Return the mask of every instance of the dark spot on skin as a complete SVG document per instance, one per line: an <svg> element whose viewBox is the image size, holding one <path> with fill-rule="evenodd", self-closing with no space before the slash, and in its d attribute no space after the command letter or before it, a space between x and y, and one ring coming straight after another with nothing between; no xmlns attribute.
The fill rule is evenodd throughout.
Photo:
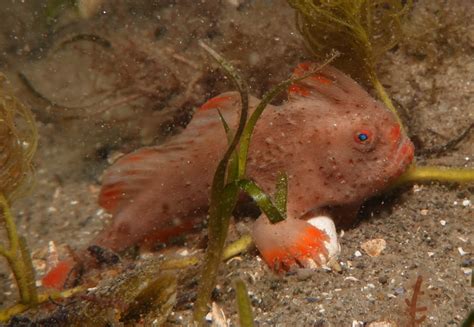
<svg viewBox="0 0 474 327"><path fill-rule="evenodd" d="M169 205L168 203L164 203L162 206L163 213L168 213L169 211Z"/></svg>

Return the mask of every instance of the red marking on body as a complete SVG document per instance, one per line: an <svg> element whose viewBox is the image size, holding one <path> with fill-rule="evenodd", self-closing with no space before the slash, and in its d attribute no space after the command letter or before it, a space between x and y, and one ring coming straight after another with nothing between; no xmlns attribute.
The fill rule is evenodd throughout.
<svg viewBox="0 0 474 327"><path fill-rule="evenodd" d="M155 155L156 151L155 149L149 148L151 149L145 148L144 148L135 153L132 153L121 158L120 158L118 162L123 163L131 163L140 161L149 156L154 155Z"/></svg>
<svg viewBox="0 0 474 327"><path fill-rule="evenodd" d="M290 94L299 95L304 97L309 96L311 92L310 91L309 89L303 86L295 84L291 84L288 90L288 91Z"/></svg>
<svg viewBox="0 0 474 327"><path fill-rule="evenodd" d="M202 105L199 109L199 111L203 111L211 109L216 109L220 107L226 103L227 102L234 99L235 98L231 95L227 95L225 96L219 96L212 98Z"/></svg>
<svg viewBox="0 0 474 327"><path fill-rule="evenodd" d="M73 270L74 262L70 260L66 260L60 262L50 271L42 278L42 284L44 287L57 289L59 290L63 288L71 271Z"/></svg>
<svg viewBox="0 0 474 327"><path fill-rule="evenodd" d="M308 70L309 69L309 65L303 63L299 65L294 69L293 74L296 77L300 77L304 75Z"/></svg>
<svg viewBox="0 0 474 327"><path fill-rule="evenodd" d="M99 205L105 209L109 212L113 212L116 208L120 199L125 193L125 188L126 183L122 182L119 182L103 186L100 194L98 199Z"/></svg>
<svg viewBox="0 0 474 327"><path fill-rule="evenodd" d="M395 178L399 176L404 172L405 172L407 166L411 164L414 158L414 147L411 141L410 140L406 140L397 151L397 155L394 160L398 163L399 167L399 168L394 175L393 178Z"/></svg>
<svg viewBox="0 0 474 327"><path fill-rule="evenodd" d="M323 231L312 226L308 226L304 230L302 234L290 248L280 248L276 247L274 249L261 252L263 258L266 263L280 273L288 270L292 267L298 265L298 263L310 259L314 260L316 263L321 264L319 255L321 254L326 257L328 256L328 251L324 242L329 240L328 235Z"/></svg>
<svg viewBox="0 0 474 327"><path fill-rule="evenodd" d="M395 125L395 126L391 128L389 136L392 143L396 143L399 141L401 134L401 130L400 125Z"/></svg>
<svg viewBox="0 0 474 327"><path fill-rule="evenodd" d="M400 154L404 157L411 162L412 158L413 160L414 153L414 149L411 143L412 142L407 142L403 144L400 150Z"/></svg>
<svg viewBox="0 0 474 327"><path fill-rule="evenodd" d="M130 155L124 158L123 158L122 162L126 162L129 163L141 161L143 158L144 157L140 154L135 154L137 155Z"/></svg>
<svg viewBox="0 0 474 327"><path fill-rule="evenodd" d="M295 68L293 73L295 77L300 77L309 72L310 68L312 68L313 64L307 62L306 63L302 63L300 64ZM319 74L315 73L315 74L311 76L311 80L318 82L322 84L328 84L326 85L332 84L332 80L321 74Z"/></svg>
<svg viewBox="0 0 474 327"><path fill-rule="evenodd" d="M197 222L195 219L184 219L179 225L171 227L162 228L148 235L141 241L141 245L147 247L151 248L159 242L164 243L169 242L172 238L190 231L194 228Z"/></svg>
<svg viewBox="0 0 474 327"><path fill-rule="evenodd" d="M330 85L332 82L331 80L327 78L322 75L313 75L315 76L311 76L312 79L322 84Z"/></svg>
<svg viewBox="0 0 474 327"><path fill-rule="evenodd" d="M126 176L135 176L143 174L144 171L143 170L135 169L129 169L131 170L127 170L125 173Z"/></svg>
<svg viewBox="0 0 474 327"><path fill-rule="evenodd" d="M306 72L310 69L311 65L311 63L309 62L305 62L298 64L295 69L295 71L299 71Z"/></svg>

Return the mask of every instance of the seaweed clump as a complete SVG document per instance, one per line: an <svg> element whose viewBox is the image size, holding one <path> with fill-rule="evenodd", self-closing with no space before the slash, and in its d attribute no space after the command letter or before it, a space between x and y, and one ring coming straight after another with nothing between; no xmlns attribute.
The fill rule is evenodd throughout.
<svg viewBox="0 0 474 327"><path fill-rule="evenodd" d="M398 0L288 0L289 4L296 10L297 27L304 38L310 51L316 58L321 59L336 51L341 55L335 60L334 65L361 82L370 82L377 91L379 96L387 106L391 110L396 114L396 110L378 78L376 71L376 64L383 55L400 41L402 34L402 22L411 4L411 0L404 4Z"/></svg>
<svg viewBox="0 0 474 327"><path fill-rule="evenodd" d="M19 102L12 94L8 86L8 81L4 75L0 74L0 176L0 191L7 200L11 202L26 192L31 185L32 170L32 159L37 147L37 132L35 122L32 114L30 110Z"/></svg>
<svg viewBox="0 0 474 327"><path fill-rule="evenodd" d="M14 219L10 211L11 203L26 192L32 184L32 159L37 146L37 132L35 122L31 111L20 103L12 94L5 76L0 73L0 208L0 215L4 224L9 242L9 247L0 244L0 253L8 262L18 286L21 304L32 305L37 303L37 297L34 274L29 251L27 247L25 238L18 235Z"/></svg>

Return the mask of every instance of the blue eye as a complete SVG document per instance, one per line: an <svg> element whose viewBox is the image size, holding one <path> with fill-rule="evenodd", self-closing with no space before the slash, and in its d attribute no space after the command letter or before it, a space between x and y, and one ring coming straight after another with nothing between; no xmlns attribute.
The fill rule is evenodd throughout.
<svg viewBox="0 0 474 327"><path fill-rule="evenodd" d="M359 135L358 133L358 139L361 141L366 141L368 139L368 135L364 133L360 133Z"/></svg>
<svg viewBox="0 0 474 327"><path fill-rule="evenodd" d="M364 143L364 144L369 141L370 144L372 140L372 133L370 130L366 129L356 132L354 136L354 140L358 143Z"/></svg>

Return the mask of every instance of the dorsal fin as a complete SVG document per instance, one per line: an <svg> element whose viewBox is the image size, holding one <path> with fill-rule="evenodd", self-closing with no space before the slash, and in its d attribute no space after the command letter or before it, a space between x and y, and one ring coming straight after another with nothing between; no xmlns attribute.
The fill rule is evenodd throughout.
<svg viewBox="0 0 474 327"><path fill-rule="evenodd" d="M335 68L327 65L320 70L304 79L293 84L288 89L289 101L294 101L308 98L329 100L339 103L348 101L362 96L367 97L367 92L351 78ZM305 62L298 65L294 70L292 77L296 78L301 77L313 70L316 70L320 65L313 62Z"/></svg>
<svg viewBox="0 0 474 327"><path fill-rule="evenodd" d="M197 109L190 123L186 129L189 129L189 133L197 136L202 135L210 126L208 125L217 123L223 126L217 111L218 109L228 124L232 124L240 111L240 96L238 92L225 92L210 99Z"/></svg>
<svg viewBox="0 0 474 327"><path fill-rule="evenodd" d="M212 124L219 124L220 128L224 129L224 126L217 111L219 110L226 122L232 129L237 128L239 115L241 108L241 101L239 92L231 91L233 92L226 92L210 99L199 108L196 111L190 123L186 129L189 129L188 137L198 137L208 132L214 133L208 130ZM249 95L249 106L248 119L261 100Z"/></svg>

